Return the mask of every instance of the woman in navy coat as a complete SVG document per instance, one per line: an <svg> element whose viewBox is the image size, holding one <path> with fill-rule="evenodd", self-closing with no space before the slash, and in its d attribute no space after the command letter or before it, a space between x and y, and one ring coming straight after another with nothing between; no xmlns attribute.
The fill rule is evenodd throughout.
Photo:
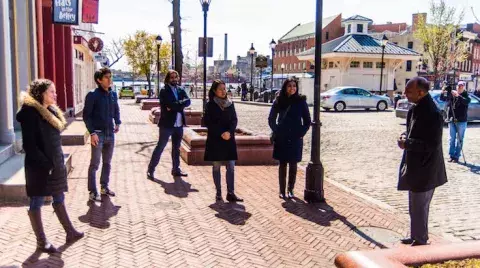
<svg viewBox="0 0 480 268"><path fill-rule="evenodd" d="M293 191L296 179L297 165L302 159L303 143L303 138L309 129L311 124L311 118L305 96L298 94L298 81L293 78L288 78L283 84L281 91L274 103L271 109L268 121L274 136L274 145L273 158L279 161L279 174L280 198L285 198L286 179L287 163L289 166L289 171L288 190L287 197L291 198L295 197Z"/></svg>

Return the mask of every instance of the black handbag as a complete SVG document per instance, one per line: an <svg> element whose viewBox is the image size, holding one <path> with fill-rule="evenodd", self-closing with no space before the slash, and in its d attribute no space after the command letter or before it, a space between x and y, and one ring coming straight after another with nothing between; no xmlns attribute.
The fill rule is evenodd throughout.
<svg viewBox="0 0 480 268"><path fill-rule="evenodd" d="M277 127L277 129L286 117L287 113L288 115L288 111L289 111L291 106L288 106L284 114L280 119ZM271 144L274 144L276 138L276 134L273 130L270 135L270 140Z"/></svg>

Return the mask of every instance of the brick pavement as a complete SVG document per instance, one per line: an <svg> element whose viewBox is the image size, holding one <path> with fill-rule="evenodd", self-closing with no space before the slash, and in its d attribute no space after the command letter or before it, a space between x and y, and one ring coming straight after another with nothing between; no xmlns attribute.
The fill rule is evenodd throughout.
<svg viewBox="0 0 480 268"><path fill-rule="evenodd" d="M47 236L54 245L61 246L62 253L49 256L35 253L35 239L28 220L25 206L21 204L0 204L0 266L51 267L272 267L331 267L336 254L349 250L376 248L378 244L360 237L353 231L360 226L379 226L406 235L407 222L395 213L368 202L329 183L324 186L328 205L308 205L299 199L285 202L277 197L277 171L275 167L236 167L236 193L246 199L244 204L214 203L215 192L210 167L181 166L189 173L189 178L174 180L170 175L171 161L168 150L163 155L156 175L159 180L155 183L145 179L146 167L158 136L158 128L148 122L148 112L142 111L131 101L122 101L122 128L117 138L112 170L111 188L117 192L117 198L104 198L101 204L88 203L87 174L89 158L89 146L69 147L68 151L74 153L73 163L74 169L69 177L69 192L66 198L67 207L75 226L86 233L85 238L68 247L64 247L64 233L50 206L45 206L43 210L44 223ZM299 196L304 187L303 172L299 171L297 189Z"/></svg>

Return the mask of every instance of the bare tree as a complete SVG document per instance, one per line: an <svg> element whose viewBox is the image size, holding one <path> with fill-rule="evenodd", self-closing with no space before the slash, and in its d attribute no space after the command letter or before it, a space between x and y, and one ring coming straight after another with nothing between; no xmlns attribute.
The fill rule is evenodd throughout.
<svg viewBox="0 0 480 268"><path fill-rule="evenodd" d="M116 40L115 39L111 41L111 43L107 48L107 56L109 59L109 66L107 67L111 67L123 58L125 54L123 46L124 40L120 38Z"/></svg>

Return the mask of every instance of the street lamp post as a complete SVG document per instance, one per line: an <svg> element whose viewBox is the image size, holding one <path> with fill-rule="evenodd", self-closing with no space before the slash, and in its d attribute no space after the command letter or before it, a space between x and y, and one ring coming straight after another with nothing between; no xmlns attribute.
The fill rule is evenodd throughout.
<svg viewBox="0 0 480 268"><path fill-rule="evenodd" d="M476 68L478 69L475 71L475 89L474 89L475 91L478 90L478 81L479 77L480 69Z"/></svg>
<svg viewBox="0 0 480 268"><path fill-rule="evenodd" d="M384 58L385 48L388 42L388 37L387 39L386 35L383 35L383 37L381 43L382 50L381 65L381 71L380 82L380 86L379 90L380 96L382 93L383 78L384 62Z"/></svg>
<svg viewBox="0 0 480 268"><path fill-rule="evenodd" d="M203 102L202 100L203 108L203 112L202 117L201 124L204 128L205 124L204 119L205 115L206 101L206 91L207 69L207 15L211 1L212 0L200 0L200 1L204 15L204 24L203 53L204 51L203 58L203 72L204 70L203 77Z"/></svg>
<svg viewBox="0 0 480 268"><path fill-rule="evenodd" d="M174 31L174 27L173 20L169 26L168 26L170 34L171 34L171 41L172 49L171 53L172 53L171 57L171 61L172 69L175 69L175 46Z"/></svg>
<svg viewBox="0 0 480 268"><path fill-rule="evenodd" d="M316 0L316 21L315 44L315 68L314 91L314 113L312 125L311 159L307 166L304 196L305 201L309 203L316 203L325 202L323 186L324 173L324 169L320 159L320 129L321 125L320 118L320 96L321 74L321 69L322 57L321 53L322 39L322 30L323 26L322 24L323 0Z"/></svg>
<svg viewBox="0 0 480 268"><path fill-rule="evenodd" d="M275 49L277 44L276 43L273 38L271 42L270 43L270 47L272 52L272 56L271 73L271 94L273 94L273 88L274 80L273 75L274 77L274 63Z"/></svg>
<svg viewBox="0 0 480 268"><path fill-rule="evenodd" d="M161 69L160 54L160 49L162 42L162 38L159 34L156 38L157 50L157 95L159 94L160 90L160 73ZM149 87L149 97L151 97L151 90Z"/></svg>
<svg viewBox="0 0 480 268"><path fill-rule="evenodd" d="M253 60L255 52L255 47L254 49L253 43L251 43L251 47L249 51L249 52L251 56L251 82L250 87L253 88L253 92L251 89L250 96L250 101L253 101L253 94L254 90L253 83Z"/></svg>
<svg viewBox="0 0 480 268"><path fill-rule="evenodd" d="M281 65L281 71L282 73L281 82L283 86L284 74L285 65L283 62Z"/></svg>

